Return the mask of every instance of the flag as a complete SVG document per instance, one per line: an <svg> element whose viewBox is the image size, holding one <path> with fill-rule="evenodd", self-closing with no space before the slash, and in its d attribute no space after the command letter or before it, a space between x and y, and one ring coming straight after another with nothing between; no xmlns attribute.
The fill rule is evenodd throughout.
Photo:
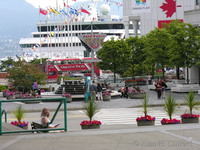
<svg viewBox="0 0 200 150"><path fill-rule="evenodd" d="M89 14L91 13L86 10L82 8L81 7L81 12Z"/></svg>
<svg viewBox="0 0 200 150"><path fill-rule="evenodd" d="M56 14L56 12L54 11L55 10L50 7L49 10L54 13Z"/></svg>
<svg viewBox="0 0 200 150"><path fill-rule="evenodd" d="M47 15L48 13L48 11L40 8L39 12L44 15Z"/></svg>
<svg viewBox="0 0 200 150"><path fill-rule="evenodd" d="M78 13L76 9L70 8L69 14L70 12L70 14L74 14L78 16Z"/></svg>
<svg viewBox="0 0 200 150"><path fill-rule="evenodd" d="M64 10L60 10L61 14L68 16L69 16Z"/></svg>

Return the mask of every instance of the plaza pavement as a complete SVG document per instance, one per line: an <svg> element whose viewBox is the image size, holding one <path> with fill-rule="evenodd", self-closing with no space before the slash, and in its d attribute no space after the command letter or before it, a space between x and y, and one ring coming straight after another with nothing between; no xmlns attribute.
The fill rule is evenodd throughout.
<svg viewBox="0 0 200 150"><path fill-rule="evenodd" d="M0 137L0 150L19 150L23 149L34 150L46 150L44 149L53 150L62 150L66 149L73 150L130 150L170 150L200 150L200 124L198 123L196 124L187 124L171 125L149 126L140 127L136 126L123 124L117 125L102 125L101 129L85 130L75 130L66 132L58 133L39 133L9 134L5 134ZM133 99L129 99L117 97L105 102L100 106L103 108L129 108L136 107L141 105L141 100ZM36 104L24 104L23 108L30 111L40 111L45 105L52 109L56 108L55 103L49 102L48 103ZM164 102L164 99L157 99L155 91L149 91L145 85L143 88L147 92L150 99L152 105L157 106L162 106ZM188 94L180 93L172 93L168 90L166 94L171 94L175 99L177 103L184 104L184 97ZM75 110L82 109L84 102L82 101L76 101L68 104L68 110ZM3 109L11 110L16 107L19 103L15 103L10 105L3 105ZM200 96L196 94L196 98L200 100Z"/></svg>

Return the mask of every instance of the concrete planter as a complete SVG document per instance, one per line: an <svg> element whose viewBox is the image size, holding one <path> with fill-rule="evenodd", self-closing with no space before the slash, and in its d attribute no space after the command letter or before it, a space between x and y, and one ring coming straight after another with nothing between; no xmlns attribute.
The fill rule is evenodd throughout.
<svg viewBox="0 0 200 150"><path fill-rule="evenodd" d="M137 121L137 125L140 126L151 126L155 125L155 121Z"/></svg>
<svg viewBox="0 0 200 150"><path fill-rule="evenodd" d="M199 118L183 118L181 119L182 123L199 123Z"/></svg>
<svg viewBox="0 0 200 150"><path fill-rule="evenodd" d="M15 95L6 95L6 99L8 100L11 99L15 99Z"/></svg>
<svg viewBox="0 0 200 150"><path fill-rule="evenodd" d="M99 129L100 127L100 125L96 125L88 126L83 125L83 126L80 127L84 130L85 129Z"/></svg>
<svg viewBox="0 0 200 150"><path fill-rule="evenodd" d="M69 98L65 98L67 99L67 103L71 103L72 101L72 97L67 97Z"/></svg>
<svg viewBox="0 0 200 150"><path fill-rule="evenodd" d="M111 100L111 96L109 95L103 95L103 101L107 101Z"/></svg>

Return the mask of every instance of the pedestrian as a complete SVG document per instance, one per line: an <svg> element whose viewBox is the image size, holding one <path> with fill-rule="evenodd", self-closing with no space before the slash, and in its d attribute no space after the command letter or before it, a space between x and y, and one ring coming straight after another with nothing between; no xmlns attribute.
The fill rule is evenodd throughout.
<svg viewBox="0 0 200 150"><path fill-rule="evenodd" d="M126 84L124 92L124 97L128 98L128 86Z"/></svg>
<svg viewBox="0 0 200 150"><path fill-rule="evenodd" d="M95 82L94 80L92 85L91 83L89 90L90 88L90 94L92 99L95 100L96 100L96 99L97 85L96 87Z"/></svg>
<svg viewBox="0 0 200 150"><path fill-rule="evenodd" d="M162 87L161 83L162 84L161 80L157 80L154 85L156 89L155 89L157 93L157 98L160 99L161 97Z"/></svg>
<svg viewBox="0 0 200 150"><path fill-rule="evenodd" d="M162 98L165 98L165 93L167 86L166 82L165 82L163 79L161 83L162 87Z"/></svg>
<svg viewBox="0 0 200 150"><path fill-rule="evenodd" d="M34 93L36 90L39 96L40 94L40 92L37 81L36 80L33 84L33 89Z"/></svg>
<svg viewBox="0 0 200 150"><path fill-rule="evenodd" d="M102 94L102 87L100 83L97 83L97 96L98 100L103 101Z"/></svg>

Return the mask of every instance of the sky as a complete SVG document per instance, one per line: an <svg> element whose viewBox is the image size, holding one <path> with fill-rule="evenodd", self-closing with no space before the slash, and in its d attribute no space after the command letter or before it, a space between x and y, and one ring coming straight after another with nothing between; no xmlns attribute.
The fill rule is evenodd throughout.
<svg viewBox="0 0 200 150"><path fill-rule="evenodd" d="M56 7L56 1L58 1L58 6L63 6L63 1L67 4L67 1L68 1L68 4L75 8L81 6L87 10L88 2L91 2L91 0L76 0L76 2L73 0L0 0L0 10L4 13L0 13L0 37L3 36L15 36L19 37L30 36L30 33L35 31L37 30L36 25L39 20L39 12L38 10L39 6L45 9L47 6ZM122 16L123 7L120 7L114 3L112 2L117 2L122 3L123 0L98 0L96 1L100 1L98 6L100 6L103 4L110 4L110 7L111 13L109 14Z"/></svg>

